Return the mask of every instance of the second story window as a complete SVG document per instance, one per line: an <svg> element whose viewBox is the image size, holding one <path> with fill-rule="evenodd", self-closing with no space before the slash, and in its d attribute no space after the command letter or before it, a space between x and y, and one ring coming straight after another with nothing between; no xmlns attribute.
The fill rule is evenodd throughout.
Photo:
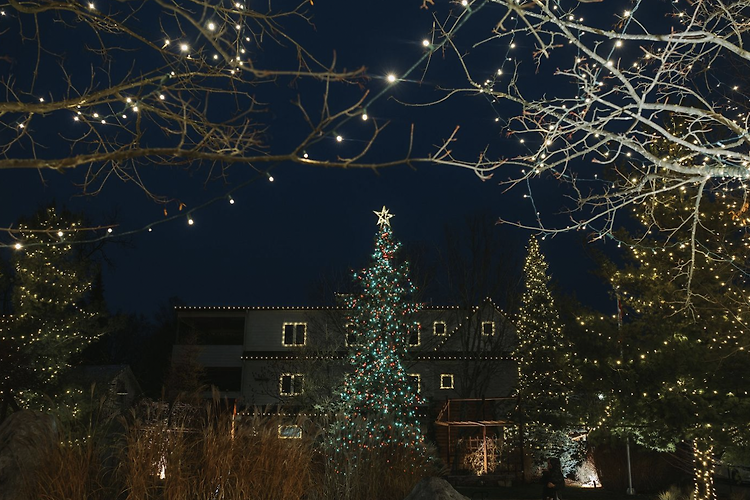
<svg viewBox="0 0 750 500"><path fill-rule="evenodd" d="M408 345L411 347L420 346L420 335L421 327L420 323L414 323L408 327L407 336L408 341Z"/></svg>
<svg viewBox="0 0 750 500"><path fill-rule="evenodd" d="M421 391L421 374L407 374L406 378L410 386L410 388L415 394L419 394Z"/></svg>
<svg viewBox="0 0 750 500"><path fill-rule="evenodd" d="M495 323L492 321L483 321L481 326L482 328L482 334L486 336L490 336L494 335L495 331Z"/></svg>
<svg viewBox="0 0 750 500"><path fill-rule="evenodd" d="M454 376L453 374L449 374L443 373L440 377L440 389L454 389Z"/></svg>
<svg viewBox="0 0 750 500"><path fill-rule="evenodd" d="M295 396L302 393L303 378L303 374L283 374L280 376L279 389L279 394L282 396Z"/></svg>
<svg viewBox="0 0 750 500"><path fill-rule="evenodd" d="M345 325L346 345L349 346L355 346L359 345L356 333L354 331L354 323L348 323Z"/></svg>
<svg viewBox="0 0 750 500"><path fill-rule="evenodd" d="M434 324L433 329L434 335L442 336L447 334L447 326L445 322L443 321L435 321Z"/></svg>
<svg viewBox="0 0 750 500"><path fill-rule="evenodd" d="M284 323L282 331L282 345L286 347L293 347L304 346L306 343L306 331L307 323L294 322L296 323Z"/></svg>

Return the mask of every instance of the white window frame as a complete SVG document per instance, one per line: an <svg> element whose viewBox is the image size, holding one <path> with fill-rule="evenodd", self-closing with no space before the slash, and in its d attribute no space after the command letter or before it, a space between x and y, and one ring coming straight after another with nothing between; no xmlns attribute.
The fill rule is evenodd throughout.
<svg viewBox="0 0 750 500"><path fill-rule="evenodd" d="M447 323L444 321L435 321L433 324L433 334L437 336L444 336L448 334ZM437 333L437 325L440 324L443 326L443 333Z"/></svg>
<svg viewBox="0 0 750 500"><path fill-rule="evenodd" d="M421 322L417 322L410 325L407 329L407 343L408 347L417 347L421 345ZM412 345L411 341L412 333L411 328L416 326L417 343Z"/></svg>
<svg viewBox="0 0 750 500"><path fill-rule="evenodd" d="M450 390L454 389L454 382L455 384L454 374L450 373L441 373L440 378L440 389L446 390ZM444 377L449 377L450 383L449 385L445 385L444 382Z"/></svg>
<svg viewBox="0 0 750 500"><path fill-rule="evenodd" d="M493 321L482 321L481 327L482 329L482 335L487 336L494 336L495 332L495 322ZM491 324L491 333L487 334L486 332L485 334L485 326L489 324L490 326Z"/></svg>
<svg viewBox="0 0 750 500"><path fill-rule="evenodd" d="M301 439L303 435L303 430L299 425L293 424L279 424L278 427L278 437L281 439ZM293 430L295 432L290 435L290 432L284 432L289 430Z"/></svg>
<svg viewBox="0 0 750 500"><path fill-rule="evenodd" d="M307 322L284 322L282 326L281 338L282 346L287 347L303 347L306 345L307 335ZM286 326L294 326L294 343L286 343ZM296 342L296 327L301 325L304 327L303 340L301 344Z"/></svg>
<svg viewBox="0 0 750 500"><path fill-rule="evenodd" d="M408 373L407 376L411 378L416 378L417 380L417 394L421 394L422 390L421 385L421 374L417 373Z"/></svg>
<svg viewBox="0 0 750 500"><path fill-rule="evenodd" d="M304 375L300 373L284 373L280 375L279 382L279 396L297 396L302 394L303 388L301 387L304 383ZM283 391L283 385L284 377L291 377L291 392L287 393ZM296 380L299 379L299 382Z"/></svg>

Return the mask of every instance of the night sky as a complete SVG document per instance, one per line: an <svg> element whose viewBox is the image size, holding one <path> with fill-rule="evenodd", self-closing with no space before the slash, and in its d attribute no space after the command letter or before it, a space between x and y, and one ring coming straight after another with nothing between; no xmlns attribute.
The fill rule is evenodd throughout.
<svg viewBox="0 0 750 500"><path fill-rule="evenodd" d="M377 218L372 212L385 205L395 216L391 222L396 237L406 245L435 245L441 240L445 224L459 225L467 214L488 213L497 218L532 221L534 209L518 190L505 193L497 177L483 182L471 171L424 164L371 171L320 169L284 164L272 167L273 183L236 164L227 179L204 183L208 172L160 168L143 172L152 190L179 199L186 207L182 212L169 205L167 221L162 206L154 203L133 186L113 178L97 197L79 197L75 174L0 171L0 226L5 227L50 201L85 213L98 223L117 220L116 234L128 233L127 246L111 245L107 251L113 265L105 267L106 298L112 311L151 313L173 296L191 305L304 305L318 301L315 283L328 273L362 267L371 253ZM310 52L327 62L336 54L337 68L367 67L368 78L362 85L374 95L389 85L384 77L389 73L401 74L423 55L422 39L430 37L435 9L444 14L461 6L437 0L433 10L420 9L419 0L391 0L375 2L348 2L317 0L307 10L314 26L291 26ZM405 153L411 124L415 124L415 153L427 154L459 125L461 133L454 149L468 158L476 157L487 143L497 156L518 146L494 120L503 109L493 109L480 97L463 98L426 108L405 107L397 101L426 102L442 95L436 86L462 85L455 56L434 57L425 81L419 83L420 70L407 80L397 82L366 111L376 120L391 120L384 138L375 144L374 160L388 160ZM569 291L590 302L601 294L580 246L581 234L550 237L541 245L551 264L551 274ZM355 150L365 136L364 124L354 119L341 128L342 143L329 138L322 139L309 154L330 157ZM287 146L300 122L291 109L273 108L266 116L275 124L267 133L271 149ZM491 74L505 57L508 49L490 45L471 50L471 57L485 57ZM539 209L553 211L560 195L553 182L537 196ZM529 233L506 226L496 226L508 241L520 250ZM495 14L473 18L470 30L489 33L497 21ZM332 103L348 102L362 90L355 85L332 97ZM298 90L282 82L272 91L291 96ZM301 86L298 91L311 100L317 96L314 87ZM188 226L186 215L190 210L195 223ZM234 205L224 196L231 191ZM530 53L519 48L521 59ZM272 51L257 57L273 58ZM23 71L22 61L13 70Z"/></svg>

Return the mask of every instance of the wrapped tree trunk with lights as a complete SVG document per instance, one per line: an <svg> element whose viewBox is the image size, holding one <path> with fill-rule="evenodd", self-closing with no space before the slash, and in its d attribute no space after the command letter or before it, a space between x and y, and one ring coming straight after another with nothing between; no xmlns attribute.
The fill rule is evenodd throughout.
<svg viewBox="0 0 750 500"><path fill-rule="evenodd" d="M6 366L3 370L5 380L13 383L14 387L3 387L8 391L12 390L23 407L39 410L61 410L68 416L76 416L80 409L83 392L80 388L75 388L65 376L69 370L74 357L103 333L99 320L103 310L91 301L91 293L97 267L85 253L86 247L75 242L82 234L76 230L83 223L69 212L60 213L53 207L41 210L29 220L20 222L18 228L22 239L13 258L15 277L13 296L13 315L2 325L4 341L8 347L7 353L23 363L14 367ZM18 373L19 365L24 374L21 378Z"/></svg>
<svg viewBox="0 0 750 500"><path fill-rule="evenodd" d="M418 383L409 376L404 365L412 314L420 307L408 300L414 290L409 278L408 264L397 264L397 255L401 244L394 240L389 221L392 216L384 206L382 211L377 212L379 228L370 266L354 276L360 292L347 298L347 306L352 309L349 321L349 333L352 340L349 357L353 372L346 377L341 396L342 417L334 426L333 449L349 450L353 457L365 457L356 451L389 450L400 458L423 456L424 440L417 417L417 407L421 402L418 392Z"/></svg>
<svg viewBox="0 0 750 500"><path fill-rule="evenodd" d="M541 251L536 236L529 239L528 251L523 270L525 285L520 310L516 319L517 336L518 340L514 356L518 366L518 378L517 393L519 400L519 419L526 428L524 439L529 438L537 452L554 453L560 457L571 451L564 430L568 423L567 412L570 393L571 372L570 359L571 348L563 333L563 326L549 288L548 265Z"/></svg>

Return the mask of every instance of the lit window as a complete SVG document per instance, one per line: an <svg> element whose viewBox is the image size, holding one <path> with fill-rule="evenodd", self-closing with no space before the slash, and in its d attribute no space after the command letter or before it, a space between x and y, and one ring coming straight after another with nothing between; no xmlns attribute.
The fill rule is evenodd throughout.
<svg viewBox="0 0 750 500"><path fill-rule="evenodd" d="M434 335L446 335L447 333L447 327L445 322L443 321L438 321L434 322Z"/></svg>
<svg viewBox="0 0 750 500"><path fill-rule="evenodd" d="M278 425L278 437L284 439L302 439L302 428L298 425Z"/></svg>
<svg viewBox="0 0 750 500"><path fill-rule="evenodd" d="M302 393L303 378L303 374L282 374L280 378L279 387L279 394L282 396L295 396Z"/></svg>
<svg viewBox="0 0 750 500"><path fill-rule="evenodd" d="M488 336L494 335L495 329L495 323L491 321L483 321L482 324L482 334Z"/></svg>
<svg viewBox="0 0 750 500"><path fill-rule="evenodd" d="M414 347L420 345L420 335L421 327L420 323L414 323L408 327L408 332L407 330L408 338L408 342L409 346Z"/></svg>
<svg viewBox="0 0 750 500"><path fill-rule="evenodd" d="M454 389L454 375L452 374L441 374L440 379L440 389Z"/></svg>
<svg viewBox="0 0 750 500"><path fill-rule="evenodd" d="M304 346L306 343L306 323L284 323L282 330L282 346Z"/></svg>
<svg viewBox="0 0 750 500"><path fill-rule="evenodd" d="M345 326L346 336L345 338L347 346L355 346L359 345L357 341L357 337L354 331L354 323L347 323Z"/></svg>
<svg viewBox="0 0 750 500"><path fill-rule="evenodd" d="M421 374L407 374L407 380L412 390L414 390L417 395L421 392Z"/></svg>

